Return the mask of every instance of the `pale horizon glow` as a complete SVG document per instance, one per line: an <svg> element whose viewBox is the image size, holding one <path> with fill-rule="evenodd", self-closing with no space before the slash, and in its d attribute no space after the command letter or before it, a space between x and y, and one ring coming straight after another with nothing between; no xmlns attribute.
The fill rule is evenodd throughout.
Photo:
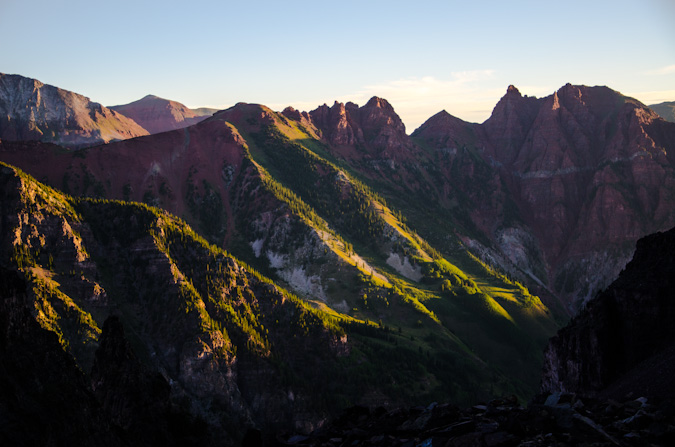
<svg viewBox="0 0 675 447"><path fill-rule="evenodd" d="M189 107L227 108L239 102L260 103L279 111L289 105L304 112L335 101L365 104L372 95L387 99L401 117L409 134L441 109L470 123L485 121L510 84L516 86L524 96L548 97L565 84L604 85L647 104L675 100L675 4L669 0L568 1L563 5L525 0L464 2L456 0L407 2L376 0L364 1L344 0L338 6L301 0L244 2L205 0L197 4L180 1L120 0L116 2L91 2L87 0L2 0L0 8L0 68L0 72L25 76L83 95L106 106L125 104L151 94L179 102Z"/></svg>

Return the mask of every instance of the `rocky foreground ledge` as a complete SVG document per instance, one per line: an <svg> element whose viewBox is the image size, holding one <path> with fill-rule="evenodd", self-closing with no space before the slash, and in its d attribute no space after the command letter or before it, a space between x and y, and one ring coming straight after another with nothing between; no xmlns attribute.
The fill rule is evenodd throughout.
<svg viewBox="0 0 675 447"><path fill-rule="evenodd" d="M388 411L383 408L371 409L363 407L351 407L338 420L308 435L288 434L277 436L276 444L282 446L403 446L409 447L466 446L668 446L675 445L675 406L673 402L650 402L647 398L630 395L620 401L582 398L574 394L555 393L541 396L525 407L520 406L515 396L494 400L485 405L477 405L463 410L451 405L434 403L427 407L417 407ZM244 445L262 445L245 441ZM256 437L249 434L248 441Z"/></svg>

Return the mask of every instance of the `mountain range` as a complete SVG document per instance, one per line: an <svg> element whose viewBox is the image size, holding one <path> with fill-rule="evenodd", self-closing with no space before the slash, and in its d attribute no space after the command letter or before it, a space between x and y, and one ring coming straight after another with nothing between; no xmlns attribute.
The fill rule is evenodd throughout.
<svg viewBox="0 0 675 447"><path fill-rule="evenodd" d="M309 113L286 109L280 115L260 106L260 114L281 117L273 126L287 125L297 134L283 136L368 185L411 219L422 217L412 224L418 232L432 226L423 236L443 252L458 243L470 249L478 257L533 288L550 305L561 303L569 315L598 291L607 285L631 257L633 244L639 237L675 224L672 155L673 125L664 122L645 106L605 87L566 86L547 98L523 97L512 85L496 106L491 117L483 124L467 123L442 111L408 136L399 117L384 99L374 98L361 108L352 103L323 106ZM127 105L114 107L154 129L148 122L155 120L161 131L184 125L201 118L180 104L151 96ZM133 185L149 181L147 160L138 175L98 196L141 200L155 197L155 202L182 216L186 193L181 192L170 206L157 185ZM276 177L275 166L265 166L265 158L257 159L254 142L246 135L250 122L234 124L256 160ZM50 181L53 186L70 188L63 180L72 178L73 164ZM229 110L227 120L234 121L254 105L239 104ZM135 144L139 147L164 146L160 136ZM42 179L46 174L36 166L29 168L16 159L15 164ZM136 194L120 191L127 184ZM430 205L420 203L419 196L427 198ZM101 166L110 171L106 161L100 160ZM169 183L179 181L173 174ZM107 176L119 179L112 171Z"/></svg>
<svg viewBox="0 0 675 447"><path fill-rule="evenodd" d="M666 121L675 122L675 101L668 102L664 102L648 106L653 110Z"/></svg>
<svg viewBox="0 0 675 447"><path fill-rule="evenodd" d="M66 136L86 131L82 121L37 120L35 110L71 109L64 97L82 97L24 78L3 74L15 84L0 93L0 106L14 112L7 126L0 128L3 187L2 218L3 252L0 264L11 285L2 293L21 310L8 309L13 353L34 349L29 333L51 332L53 348L72 371L57 376L89 404L111 402L98 412L100 431L120 427L137 442L144 436L135 409L150 406L156 410L149 417L160 427L175 425L182 438L209 442L208 436L242 437L242 427L311 429L338 409L351 404L386 405L444 399L466 403L509 392L526 399L538 390L544 348L549 338L596 293L611 284L632 256L639 237L675 226L674 127L645 106L606 87L565 86L546 98L526 97L511 85L486 123L466 123L442 110L409 135L389 102L376 96L364 105L335 103L306 113L289 108L277 113L262 105L242 103L205 117L177 103L150 96L104 113L123 118L151 134L64 148ZM17 378L31 369L27 363L6 372L17 393L41 400L26 384L44 380L30 372L21 386ZM82 425L80 435L105 433ZM121 354L125 371L113 371ZM208 426L208 434L199 439L199 426Z"/></svg>

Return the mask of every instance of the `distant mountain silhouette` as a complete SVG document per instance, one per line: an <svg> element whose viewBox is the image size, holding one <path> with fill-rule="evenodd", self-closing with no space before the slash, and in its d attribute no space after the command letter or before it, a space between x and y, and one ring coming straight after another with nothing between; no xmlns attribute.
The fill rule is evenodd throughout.
<svg viewBox="0 0 675 447"><path fill-rule="evenodd" d="M143 98L125 105L119 105L110 107L110 108L135 121L149 132L153 134L186 127L199 122L207 118L218 110L203 108L193 110L188 108L182 104L175 101L168 100L152 95L148 95Z"/></svg>

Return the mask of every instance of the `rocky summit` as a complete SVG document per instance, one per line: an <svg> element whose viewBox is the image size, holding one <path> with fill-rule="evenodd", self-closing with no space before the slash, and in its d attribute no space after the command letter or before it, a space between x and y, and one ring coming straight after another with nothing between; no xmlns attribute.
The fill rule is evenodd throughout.
<svg viewBox="0 0 675 447"><path fill-rule="evenodd" d="M148 134L148 132L134 121L81 95L46 84L39 81L21 76L0 73L0 139L15 141L38 141L54 143L70 148L76 149L117 140L122 140Z"/></svg>
<svg viewBox="0 0 675 447"><path fill-rule="evenodd" d="M124 105L110 106L111 109L131 119L152 134L183 128L197 123L207 118L218 110L205 108L193 110L178 102L164 99L153 95L148 95L138 100Z"/></svg>

